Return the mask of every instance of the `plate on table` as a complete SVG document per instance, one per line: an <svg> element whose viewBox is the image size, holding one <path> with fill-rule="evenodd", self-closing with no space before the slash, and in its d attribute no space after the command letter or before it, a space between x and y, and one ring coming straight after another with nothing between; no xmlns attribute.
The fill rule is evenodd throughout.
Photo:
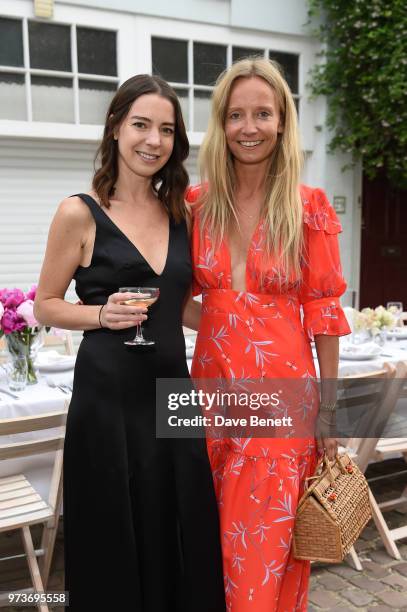
<svg viewBox="0 0 407 612"><path fill-rule="evenodd" d="M359 354L359 355L347 353L349 354L346 354L340 353L339 357L341 361L342 360L353 360L357 361L364 360L370 360L375 359L379 356L377 355L367 355Z"/></svg>
<svg viewBox="0 0 407 612"><path fill-rule="evenodd" d="M339 355L340 359L349 360L368 360L375 359L379 357L381 353L381 348L377 345L373 343L364 343L360 344L347 344L340 346L340 351Z"/></svg>
<svg viewBox="0 0 407 612"><path fill-rule="evenodd" d="M387 337L391 339L395 338L396 339L407 339L407 326L405 327L395 328L391 330L387 331Z"/></svg>
<svg viewBox="0 0 407 612"><path fill-rule="evenodd" d="M76 357L71 355L63 355L53 350L48 351L42 351L38 353L35 363L36 367L42 372L57 372L66 371L74 368Z"/></svg>

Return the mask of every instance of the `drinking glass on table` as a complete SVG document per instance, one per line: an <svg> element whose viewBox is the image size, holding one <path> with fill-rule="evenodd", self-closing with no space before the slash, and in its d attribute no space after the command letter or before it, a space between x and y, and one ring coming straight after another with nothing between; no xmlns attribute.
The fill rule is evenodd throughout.
<svg viewBox="0 0 407 612"><path fill-rule="evenodd" d="M401 315L402 315L403 309L403 303L400 301L390 301L392 302L387 302L386 307L386 308L391 310L394 315L396 319L396 325L399 320Z"/></svg>
<svg viewBox="0 0 407 612"><path fill-rule="evenodd" d="M142 308L147 308L157 301L160 292L159 288L145 287L120 287L119 292L135 294L129 299L124 301L123 304L130 305L136 305ZM134 339L123 343L130 346L150 346L156 343L152 340L146 340L143 335L142 324L141 322L137 324L137 332Z"/></svg>
<svg viewBox="0 0 407 612"><path fill-rule="evenodd" d="M8 365L7 369L6 369L8 381L8 386L11 391L20 391L24 390L27 384L28 366L26 358L21 356L22 357L13 357L12 361Z"/></svg>
<svg viewBox="0 0 407 612"><path fill-rule="evenodd" d="M394 329L390 331L395 332L395 328L399 327L402 325L401 316L403 312L403 303L400 301L390 301L392 302L387 302L386 307L386 308L392 312L395 318L395 320ZM396 335L394 332L392 337L393 342L396 342Z"/></svg>

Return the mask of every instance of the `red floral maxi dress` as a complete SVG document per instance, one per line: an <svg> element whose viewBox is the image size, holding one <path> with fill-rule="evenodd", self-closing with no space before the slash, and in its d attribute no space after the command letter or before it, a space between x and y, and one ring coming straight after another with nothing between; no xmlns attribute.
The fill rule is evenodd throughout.
<svg viewBox="0 0 407 612"><path fill-rule="evenodd" d="M226 239L215 252L209 232L201 232L199 212L195 210L192 234L192 253L194 269L193 295L202 294L203 310L192 367L192 378L224 379L299 378L312 380L315 374L310 341L318 334L339 336L351 333L338 298L347 288L341 270L337 236L341 229L337 216L322 190L301 186L301 193L304 209L304 235L303 282L279 286L273 262L265 263L262 254L265 242L264 228L260 222L253 235L247 257L246 292L237 292L231 289L231 261ZM220 514L226 599L228 612L289 612L306 610L310 566L309 562L294 560L291 547L296 507L303 490L305 478L314 472L316 460L315 438L236 438L207 439ZM200 187L189 189L187 200L192 203L198 199Z"/></svg>

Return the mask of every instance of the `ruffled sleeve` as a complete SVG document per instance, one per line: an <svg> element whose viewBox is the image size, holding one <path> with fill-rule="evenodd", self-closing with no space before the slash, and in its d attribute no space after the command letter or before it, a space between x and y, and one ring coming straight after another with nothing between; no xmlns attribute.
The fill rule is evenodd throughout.
<svg viewBox="0 0 407 612"><path fill-rule="evenodd" d="M326 335L341 336L351 333L350 329L340 303L339 297L345 292L347 284L342 274L337 233L342 231L341 225L323 190L303 187L301 191L304 208L304 250L302 264L303 275L299 298L303 309L303 326L312 341L316 335Z"/></svg>
<svg viewBox="0 0 407 612"><path fill-rule="evenodd" d="M202 294L202 287L198 281L195 274L196 268L196 263L198 259L199 245L199 222L197 218L196 209L195 205L199 198L201 193L201 185L194 186L190 186L185 193L185 200L190 206L192 220L191 243L191 256L193 267L192 294L194 297Z"/></svg>

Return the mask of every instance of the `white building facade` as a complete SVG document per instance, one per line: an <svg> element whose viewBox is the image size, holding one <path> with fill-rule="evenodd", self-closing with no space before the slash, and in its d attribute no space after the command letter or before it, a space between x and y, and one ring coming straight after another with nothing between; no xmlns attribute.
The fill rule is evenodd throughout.
<svg viewBox="0 0 407 612"><path fill-rule="evenodd" d="M63 1L1 0L0 5L0 287L17 286L25 289L37 280L44 252L48 227L57 205L65 196L89 189L93 168L93 162L108 102L120 83L136 73L159 73L174 86L180 98L191 146L188 168L192 184L198 181L196 162L197 153L206 128L213 83L220 72L238 58L254 53L277 59L284 69L295 98L299 114L302 143L305 154L304 183L324 188L330 200L337 205L344 231L341 237L342 260L349 291L357 291L359 286L361 169L357 168L342 172L346 159L338 155L328 155L326 149L329 137L324 126L326 107L324 99L309 101L306 85L309 71L318 59L319 43L311 36L307 21L307 0L174 0L67 0ZM46 18L36 16L35 9L49 4L53 14Z"/></svg>

